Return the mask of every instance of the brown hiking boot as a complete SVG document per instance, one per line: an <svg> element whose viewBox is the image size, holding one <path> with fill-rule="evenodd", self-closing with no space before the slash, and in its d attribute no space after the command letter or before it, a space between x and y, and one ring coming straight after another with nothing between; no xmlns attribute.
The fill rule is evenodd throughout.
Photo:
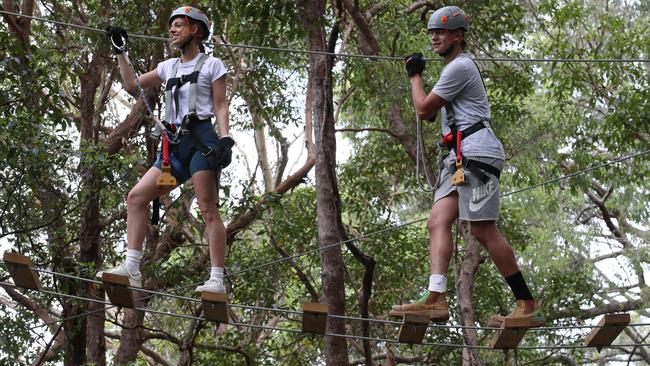
<svg viewBox="0 0 650 366"><path fill-rule="evenodd" d="M511 313L505 316L499 315L492 315L488 321L487 326L490 327L497 327L501 328L510 327L517 328L515 327L527 328L540 327L545 324L545 320L542 314L539 312L540 308L536 300L535 303L535 310L529 313L525 313L525 300L516 300L516 307Z"/></svg>
<svg viewBox="0 0 650 366"><path fill-rule="evenodd" d="M388 313L392 316L397 317L402 317L406 314L415 314L424 315L434 322L446 322L449 318L448 304L445 298L432 304L427 304L426 301L429 295L429 291L425 291L422 297L418 300L412 303L400 305L393 305L392 310Z"/></svg>

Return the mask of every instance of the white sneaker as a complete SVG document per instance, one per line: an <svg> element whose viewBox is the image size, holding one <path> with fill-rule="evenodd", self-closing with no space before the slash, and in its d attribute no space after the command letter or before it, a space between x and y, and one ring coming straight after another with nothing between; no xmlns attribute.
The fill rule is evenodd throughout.
<svg viewBox="0 0 650 366"><path fill-rule="evenodd" d="M204 291L210 292L221 293L226 293L226 289L224 284L223 279L215 278L211 278L202 285L198 286L195 290L196 293L200 293Z"/></svg>
<svg viewBox="0 0 650 366"><path fill-rule="evenodd" d="M124 265L125 264L121 264L109 270L100 271L94 276L101 281L103 273L108 273L116 275L125 276L129 278L129 283L130 287L141 287L142 277L140 272L134 273L129 272Z"/></svg>

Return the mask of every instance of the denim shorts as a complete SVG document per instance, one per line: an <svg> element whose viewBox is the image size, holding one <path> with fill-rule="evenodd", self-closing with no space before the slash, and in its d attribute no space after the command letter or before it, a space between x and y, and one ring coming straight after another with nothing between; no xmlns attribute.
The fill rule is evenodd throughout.
<svg viewBox="0 0 650 366"><path fill-rule="evenodd" d="M179 185L190 179L193 174L199 171L210 170L217 172L217 168L211 165L203 154L193 143L189 132L180 134L180 141L174 144L170 142L169 146L171 167L171 173L176 178L178 186ZM204 120L191 126L203 144L210 148L215 148L219 139L210 120ZM162 167L162 152L153 166L159 169Z"/></svg>

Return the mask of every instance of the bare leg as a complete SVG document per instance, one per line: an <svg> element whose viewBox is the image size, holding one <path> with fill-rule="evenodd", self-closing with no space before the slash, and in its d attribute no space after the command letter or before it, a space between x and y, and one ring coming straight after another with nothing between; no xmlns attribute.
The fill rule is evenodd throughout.
<svg viewBox="0 0 650 366"><path fill-rule="evenodd" d="M498 229L495 221L479 221L471 223L471 233L479 240L489 253L494 263L504 278L506 278L520 271L512 248L503 236ZM526 312L530 312L535 309L534 300L526 300Z"/></svg>
<svg viewBox="0 0 650 366"><path fill-rule="evenodd" d="M194 188L199 206L208 231L208 240L210 255L211 267L224 267L225 261L226 233L224 224L217 208L218 194L216 177L213 171L206 170L196 172L192 177Z"/></svg>
<svg viewBox="0 0 650 366"><path fill-rule="evenodd" d="M146 233L148 215L149 203L159 196L169 193L174 188L156 188L156 179L161 173L160 169L152 167L145 174L131 190L128 195L127 200L127 247L130 249L142 250L144 238Z"/></svg>
<svg viewBox="0 0 650 366"><path fill-rule="evenodd" d="M427 224L427 228L430 235L429 249L430 265L430 274L446 274L453 254L453 242L451 228L452 223L458 216L458 197L456 193L453 193L448 196L441 199L434 203L431 210ZM427 302L431 304L445 297L446 293L430 292Z"/></svg>

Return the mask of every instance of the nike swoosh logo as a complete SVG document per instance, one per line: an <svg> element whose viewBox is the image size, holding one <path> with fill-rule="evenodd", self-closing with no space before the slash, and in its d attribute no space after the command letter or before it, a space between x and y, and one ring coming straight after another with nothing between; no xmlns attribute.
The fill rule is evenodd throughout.
<svg viewBox="0 0 650 366"><path fill-rule="evenodd" d="M477 203L470 201L469 208L470 212L476 212L480 210L490 199L496 192L498 190L494 189L489 193L489 194Z"/></svg>

